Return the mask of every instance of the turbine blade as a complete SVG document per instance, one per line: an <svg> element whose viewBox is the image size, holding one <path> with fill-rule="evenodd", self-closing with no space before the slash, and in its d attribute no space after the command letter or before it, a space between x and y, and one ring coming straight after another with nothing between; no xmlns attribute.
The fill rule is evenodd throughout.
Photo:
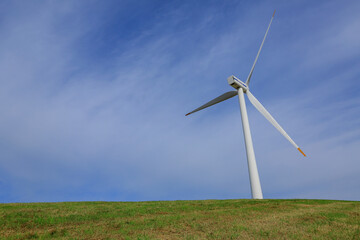
<svg viewBox="0 0 360 240"><path fill-rule="evenodd" d="M292 145L296 148L305 156L306 156L302 150L299 147L290 137L277 122L264 107L251 93L248 89L246 92L246 94L250 101L259 112L276 128Z"/></svg>
<svg viewBox="0 0 360 240"><path fill-rule="evenodd" d="M262 48L267 35L272 22L274 17L275 13L276 10L275 10L272 16L271 20L269 24L266 32L260 47L258 51L257 55L253 64L250 72L246 81L246 85L249 86L249 83L253 73L255 65L257 61Z"/></svg>
<svg viewBox="0 0 360 240"><path fill-rule="evenodd" d="M187 116L198 111L211 106L218 103L233 97L237 95L237 91L229 91L214 99L205 104L194 110L186 114L185 116Z"/></svg>

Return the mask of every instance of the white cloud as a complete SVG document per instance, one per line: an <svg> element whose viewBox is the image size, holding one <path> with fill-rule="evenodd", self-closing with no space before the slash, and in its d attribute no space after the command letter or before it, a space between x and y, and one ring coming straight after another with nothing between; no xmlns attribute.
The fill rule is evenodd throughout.
<svg viewBox="0 0 360 240"><path fill-rule="evenodd" d="M265 11L265 5L253 9L226 29L213 29L219 16L207 17L184 27L181 31L170 31L172 27L186 21L186 17L174 18L175 14L184 14L181 9L167 15L167 19L134 37L126 47L122 45L115 47L111 64L84 59L83 53L78 49L93 28L103 27L100 15L90 19L94 25L89 25L87 12L81 12L85 5L51 4L29 12L13 13L5 18L5 23L0 31L4 37L0 42L2 53L0 57L0 95L2 114L0 125L1 172L5 172L0 182L10 181L12 196L7 201L112 200L129 200L249 197L248 177L238 104L235 98L188 118L183 117L185 112L229 89L226 85L226 77L238 70L245 78L255 52L248 49L258 45L259 29L253 27L247 17L255 21L258 11ZM279 46L272 39L281 29L275 30L265 48L253 82L253 92L284 128L309 155L305 160L252 107L248 106L256 153L265 195L271 197L306 197L360 199L359 195L337 184L335 189L326 187L330 183L341 182L356 187L357 173L356 149L359 139L357 106L359 101L357 95L344 93L359 85L353 79L359 73L356 67L347 69L340 68L335 76L299 90L292 96L288 93L284 77L290 77L295 85L302 81L298 71L312 71L313 65L308 62L317 61L320 72L316 76L327 70L328 57L325 50L345 41L348 47L337 49L333 56L345 56L337 61L359 57L351 51L358 43L349 39L353 28L357 27L352 18L341 18L345 26L342 37L326 38L333 25L325 25L323 33L317 33L316 38L322 47L316 52L307 51L299 52L297 48L306 49L315 31L310 31L294 45L290 43ZM298 53L299 69L289 69L286 73L276 72L293 59L282 58L282 48ZM265 85L259 79L274 79L280 73L281 79ZM69 17L76 19L76 24L60 24ZM275 60L270 57L272 49L277 49ZM354 131L344 126L344 122L354 127ZM333 96L340 93L342 97L334 100ZM261 18L255 25L265 24ZM274 96L272 85L279 92ZM338 79L343 79L341 86L337 85ZM210 8L207 13L217 12ZM280 66L268 72L275 65ZM184 46L184 42L192 46Z"/></svg>

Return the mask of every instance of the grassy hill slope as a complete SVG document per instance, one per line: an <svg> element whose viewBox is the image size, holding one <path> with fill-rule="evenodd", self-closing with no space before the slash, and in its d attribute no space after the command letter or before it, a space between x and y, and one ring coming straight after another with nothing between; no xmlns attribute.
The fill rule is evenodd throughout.
<svg viewBox="0 0 360 240"><path fill-rule="evenodd" d="M228 239L360 239L360 202L323 200L205 200L203 201L167 201L145 202L79 202L0 204L0 238L5 239L53 238L72 239Z"/></svg>

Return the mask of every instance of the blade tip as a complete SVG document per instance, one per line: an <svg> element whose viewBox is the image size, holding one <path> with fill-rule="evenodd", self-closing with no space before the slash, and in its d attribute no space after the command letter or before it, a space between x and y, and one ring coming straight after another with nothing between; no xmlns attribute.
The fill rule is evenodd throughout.
<svg viewBox="0 0 360 240"><path fill-rule="evenodd" d="M274 17L276 10L275 8L272 18L273 17Z"/></svg>
<svg viewBox="0 0 360 240"><path fill-rule="evenodd" d="M187 114L184 115L186 116L191 115L189 114L191 113L187 113Z"/></svg>
<svg viewBox="0 0 360 240"><path fill-rule="evenodd" d="M299 148L297 148L300 152L301 153L305 156L303 157L306 157L306 154Z"/></svg>

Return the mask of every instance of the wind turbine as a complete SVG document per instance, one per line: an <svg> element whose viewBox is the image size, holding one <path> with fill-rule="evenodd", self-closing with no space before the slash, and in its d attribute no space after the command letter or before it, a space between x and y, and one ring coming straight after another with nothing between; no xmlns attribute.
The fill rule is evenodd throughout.
<svg viewBox="0 0 360 240"><path fill-rule="evenodd" d="M213 105L238 95L239 99L241 116L246 149L248 166L251 189L253 199L263 199L259 176L254 152L251 134L249 124L245 101L244 94L246 94L251 103L284 137L296 148L305 156L304 152L298 146L283 129L264 107L252 94L249 89L249 85L255 66L267 35L275 14L275 10L269 24L262 42L256 57L249 74L245 83L239 79L234 76L230 76L227 80L230 86L234 87L237 91L231 91L227 92L203 105L196 109L186 114L186 116Z"/></svg>

